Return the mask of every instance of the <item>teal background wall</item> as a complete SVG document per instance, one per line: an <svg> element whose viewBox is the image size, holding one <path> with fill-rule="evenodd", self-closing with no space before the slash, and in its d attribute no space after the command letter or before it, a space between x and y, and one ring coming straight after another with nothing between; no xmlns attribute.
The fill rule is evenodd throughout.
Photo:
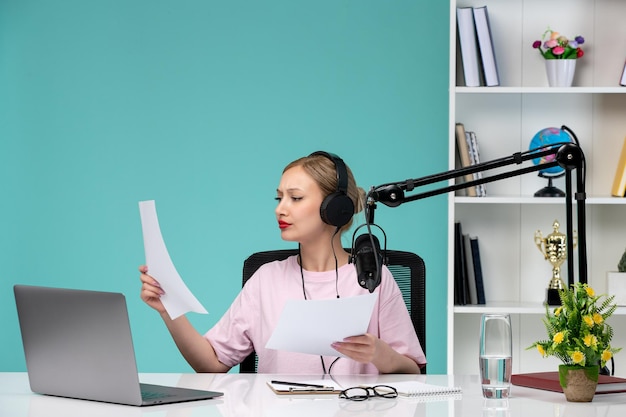
<svg viewBox="0 0 626 417"><path fill-rule="evenodd" d="M179 273L211 314L189 316L202 333L222 315L240 288L242 261L253 251L294 246L281 240L273 215L275 191L283 166L298 157L320 149L338 153L351 166L362 188L446 170L447 164L449 4L432 1L427 8L415 0L218 1L208 0L1 0L0 5L0 223L0 314L1 320L0 371L25 371L12 288L16 283L114 291L126 294L140 372L190 372L156 313L140 302L137 267L145 260L137 201L155 198L164 239ZM446 234L446 196L442 196L393 208L379 206L375 220L387 233L389 247L419 252L427 260L428 372L445 373Z"/></svg>

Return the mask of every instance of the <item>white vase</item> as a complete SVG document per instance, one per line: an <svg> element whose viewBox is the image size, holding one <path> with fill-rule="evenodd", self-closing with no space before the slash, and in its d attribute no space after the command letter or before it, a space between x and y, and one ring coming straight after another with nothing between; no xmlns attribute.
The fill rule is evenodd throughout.
<svg viewBox="0 0 626 417"><path fill-rule="evenodd" d="M545 59L545 64L549 87L571 87L572 85L577 59Z"/></svg>

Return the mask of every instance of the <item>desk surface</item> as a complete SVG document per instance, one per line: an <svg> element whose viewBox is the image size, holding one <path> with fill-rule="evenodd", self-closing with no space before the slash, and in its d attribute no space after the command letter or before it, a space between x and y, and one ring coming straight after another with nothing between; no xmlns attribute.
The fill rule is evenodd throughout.
<svg viewBox="0 0 626 417"><path fill-rule="evenodd" d="M426 375L338 376L335 381L345 387L363 384L386 383L409 379L418 380L432 384L460 386L464 392L460 399L440 399L426 402L410 398L385 399L375 398L360 403L339 399L337 395L315 395L281 396L274 394L266 384L268 380L284 376L256 374L140 374L141 382L219 391L225 394L222 398L194 402L146 407L135 407L38 395L30 392L27 373L0 373L0 416L21 417L84 417L114 416L119 417L192 417L196 416L215 417L274 416L278 417L371 416L450 416L517 417L540 416L563 417L623 417L626 413L626 394L606 394L596 395L592 403L568 403L562 394L512 386L512 396L505 402L490 402L483 399L477 376ZM320 379L320 376L297 376L301 380Z"/></svg>

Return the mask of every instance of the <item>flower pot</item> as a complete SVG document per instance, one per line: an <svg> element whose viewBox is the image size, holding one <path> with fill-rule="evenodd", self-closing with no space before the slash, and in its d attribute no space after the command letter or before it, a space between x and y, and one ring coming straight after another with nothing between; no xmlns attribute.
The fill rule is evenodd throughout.
<svg viewBox="0 0 626 417"><path fill-rule="evenodd" d="M585 367L573 365L559 365L559 380L567 401L574 402L591 402L595 394L598 381L599 369L598 365Z"/></svg>
<svg viewBox="0 0 626 417"><path fill-rule="evenodd" d="M572 86L576 65L576 59L545 59L545 64L549 87L570 87Z"/></svg>

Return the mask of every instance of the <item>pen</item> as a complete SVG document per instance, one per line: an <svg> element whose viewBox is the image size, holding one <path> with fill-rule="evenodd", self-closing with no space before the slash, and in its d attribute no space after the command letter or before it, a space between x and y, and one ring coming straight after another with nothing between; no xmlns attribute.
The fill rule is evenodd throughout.
<svg viewBox="0 0 626 417"><path fill-rule="evenodd" d="M272 380L271 383L273 384L282 385L286 385L300 387L323 388L329 388L327 387L322 385L291 382L284 381Z"/></svg>
<svg viewBox="0 0 626 417"><path fill-rule="evenodd" d="M293 393L304 392L332 392L335 390L331 387L315 388L316 387L307 386L309 387L299 388L295 388L291 387L290 386L289 391Z"/></svg>

